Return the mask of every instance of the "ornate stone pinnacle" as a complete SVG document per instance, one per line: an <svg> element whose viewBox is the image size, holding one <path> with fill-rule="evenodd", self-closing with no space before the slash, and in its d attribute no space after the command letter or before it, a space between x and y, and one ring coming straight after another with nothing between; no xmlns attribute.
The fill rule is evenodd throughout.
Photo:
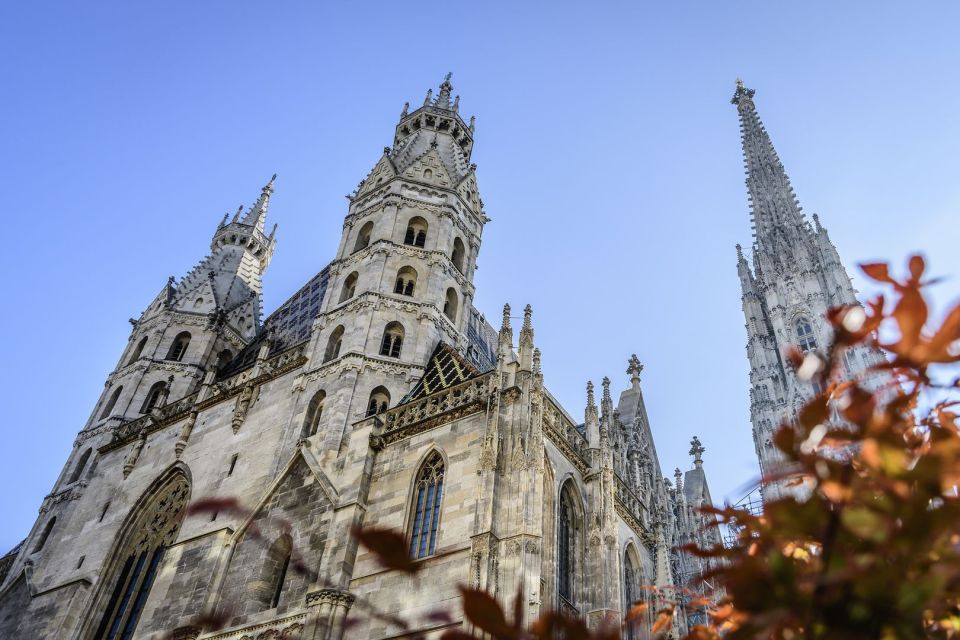
<svg viewBox="0 0 960 640"><path fill-rule="evenodd" d="M744 261L744 258L742 250L742 246L738 243L736 246L738 261Z"/></svg>
<svg viewBox="0 0 960 640"><path fill-rule="evenodd" d="M423 105L427 107L430 103L432 99L432 88L428 89L425 97Z"/></svg>
<svg viewBox="0 0 960 640"><path fill-rule="evenodd" d="M401 114L401 118L406 116L408 115L410 103L408 101L404 103L404 106Z"/></svg>
<svg viewBox="0 0 960 640"><path fill-rule="evenodd" d="M452 77L452 72L448 72L445 76L442 84L449 84Z"/></svg>
<svg viewBox="0 0 960 640"><path fill-rule="evenodd" d="M697 436L695 436L690 440L691 448L688 453L694 457L694 462L699 465L702 461L702 455L705 451L705 449Z"/></svg>
<svg viewBox="0 0 960 640"><path fill-rule="evenodd" d="M532 333L532 309L531 305L527 304L524 309L524 316L522 328L521 330L524 332L528 332Z"/></svg>
<svg viewBox="0 0 960 640"><path fill-rule="evenodd" d="M631 376L631 381L639 382L639 376L643 369L643 367L636 354L632 354L628 362L628 368L625 372Z"/></svg>
<svg viewBox="0 0 960 640"><path fill-rule="evenodd" d="M533 371L536 375L541 373L541 352L539 348L535 348L533 352Z"/></svg>
<svg viewBox="0 0 960 640"><path fill-rule="evenodd" d="M603 399L602 397L603 403L612 402L610 390L610 379L607 377L605 375L602 381L603 391Z"/></svg>
<svg viewBox="0 0 960 640"><path fill-rule="evenodd" d="M752 99L756 92L752 89L746 88L741 78L737 78L735 93L731 99L731 103L739 106L745 102L752 102Z"/></svg>
<svg viewBox="0 0 960 640"><path fill-rule="evenodd" d="M590 407L595 406L594 384L589 380L586 387L587 391L587 406Z"/></svg>
<svg viewBox="0 0 960 640"><path fill-rule="evenodd" d="M511 307L507 302L503 308L503 314L502 318L501 331L511 329L510 320Z"/></svg>
<svg viewBox="0 0 960 640"><path fill-rule="evenodd" d="M460 96L456 95L454 99L452 110L456 113L459 111L459 106Z"/></svg>

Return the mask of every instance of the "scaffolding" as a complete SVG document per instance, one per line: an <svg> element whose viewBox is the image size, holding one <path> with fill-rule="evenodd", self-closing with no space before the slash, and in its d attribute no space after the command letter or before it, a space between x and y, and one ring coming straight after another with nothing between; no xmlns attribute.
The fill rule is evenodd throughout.
<svg viewBox="0 0 960 640"><path fill-rule="evenodd" d="M763 512L763 502L759 486L757 486L740 498L733 506L738 509L746 511L755 516L760 516ZM730 522L726 526L723 541L725 547L730 548L736 545L742 528L735 520Z"/></svg>

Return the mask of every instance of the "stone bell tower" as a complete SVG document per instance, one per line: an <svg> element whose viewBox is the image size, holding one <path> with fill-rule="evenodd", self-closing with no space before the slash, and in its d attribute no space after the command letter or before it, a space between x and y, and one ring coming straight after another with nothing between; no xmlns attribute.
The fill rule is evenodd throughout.
<svg viewBox="0 0 960 640"><path fill-rule="evenodd" d="M762 474L770 475L783 460L773 443L773 435L782 423L793 421L799 410L818 389L810 380L801 380L783 355L793 345L805 352L824 350L832 341L832 331L825 317L827 310L836 306L858 304L853 286L836 249L815 213L811 225L804 215L783 166L757 113L753 99L755 92L738 80L732 101L739 113L743 153L753 229L752 269L738 244L737 259L747 334L747 353L750 363L750 403L755 446ZM880 355L861 346L844 353L845 377L855 376L882 359ZM776 499L790 492L782 483L765 483L762 489L764 500Z"/></svg>
<svg viewBox="0 0 960 640"><path fill-rule="evenodd" d="M441 342L462 350L466 348L465 332L474 294L473 277L484 224L488 221L482 209L471 154L473 146L474 118L468 124L459 115L459 96L453 97L449 73L435 97L430 89L420 107L412 111L405 104L394 134L393 147L386 147L376 165L348 198L350 203L337 253L329 268L329 284L313 334L311 369L301 384L314 403L305 416L303 435L329 454L338 451L351 423L396 404L422 375L433 350Z"/></svg>

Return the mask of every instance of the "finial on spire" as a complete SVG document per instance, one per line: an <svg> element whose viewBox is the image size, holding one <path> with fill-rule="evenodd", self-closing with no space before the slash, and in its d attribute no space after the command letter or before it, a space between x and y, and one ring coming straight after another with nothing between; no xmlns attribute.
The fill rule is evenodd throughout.
<svg viewBox="0 0 960 640"><path fill-rule="evenodd" d="M503 313L502 318L501 331L511 329L510 320L511 307L507 302L503 307Z"/></svg>
<svg viewBox="0 0 960 640"><path fill-rule="evenodd" d="M221 228L226 225L227 221L229 217L229 212L228 212L226 213L225 213L223 218L219 225L218 224L218 229Z"/></svg>
<svg viewBox="0 0 960 640"><path fill-rule="evenodd" d="M423 105L427 106L431 103L433 92L431 87L430 89L428 89L425 97Z"/></svg>
<svg viewBox="0 0 960 640"><path fill-rule="evenodd" d="M277 175L273 174L268 182L261 190L261 195L244 218L242 219L241 224L256 227L259 231L264 232L265 220L268 208L270 197L274 191L274 185Z"/></svg>
<svg viewBox="0 0 960 640"><path fill-rule="evenodd" d="M533 372L536 376L541 374L541 352L539 348L535 348L533 352Z"/></svg>
<svg viewBox="0 0 960 640"><path fill-rule="evenodd" d="M594 384L590 381L588 381L586 386L587 396L587 406L590 407L596 406L595 405Z"/></svg>
<svg viewBox="0 0 960 640"><path fill-rule="evenodd" d="M752 99L756 92L757 91L745 87L742 79L738 78L737 77L735 93L731 99L731 103L739 106L745 101L752 102Z"/></svg>
<svg viewBox="0 0 960 640"><path fill-rule="evenodd" d="M410 103L408 101L404 103L403 109L401 114L401 118L405 117L408 115Z"/></svg>
<svg viewBox="0 0 960 640"><path fill-rule="evenodd" d="M689 454L693 456L695 465L699 467L702 463L702 455L705 451L705 449L696 435L690 440L691 447Z"/></svg>
<svg viewBox="0 0 960 640"><path fill-rule="evenodd" d="M235 213L231 222L235 223L239 221L239 217L243 210L243 205L240 205Z"/></svg>
<svg viewBox="0 0 960 640"><path fill-rule="evenodd" d="M458 113L459 109L459 105L460 97L459 95L456 95L454 99L453 106L452 108L455 113Z"/></svg>
<svg viewBox="0 0 960 640"><path fill-rule="evenodd" d="M448 72L440 86L440 91L433 105L445 109L450 109L450 99L453 87L449 80L452 76L452 72Z"/></svg>
<svg viewBox="0 0 960 640"><path fill-rule="evenodd" d="M469 122L469 128L472 134L475 130L476 115L475 117L475 115L472 115Z"/></svg>
<svg viewBox="0 0 960 640"><path fill-rule="evenodd" d="M678 489L682 489L682 473L679 467L677 467L674 472L675 482Z"/></svg>
<svg viewBox="0 0 960 640"><path fill-rule="evenodd" d="M640 374L643 370L643 366L639 360L636 354L632 354L628 362L628 367L626 371L631 377L631 381L635 386L639 384L640 378Z"/></svg>
<svg viewBox="0 0 960 640"><path fill-rule="evenodd" d="M532 306L529 304L527 304L524 309L524 316L522 329L520 330L532 333Z"/></svg>
<svg viewBox="0 0 960 640"><path fill-rule="evenodd" d="M817 232L821 232L823 229L820 222L819 217L817 213L813 213L812 216L815 228Z"/></svg>
<svg viewBox="0 0 960 640"><path fill-rule="evenodd" d="M745 261L744 255L743 254L742 247L739 243L737 244L736 245L736 249L738 260L738 262Z"/></svg>
<svg viewBox="0 0 960 640"><path fill-rule="evenodd" d="M610 380L606 375L602 380L603 393L602 400L603 404L611 403L612 406L612 401L610 389Z"/></svg>

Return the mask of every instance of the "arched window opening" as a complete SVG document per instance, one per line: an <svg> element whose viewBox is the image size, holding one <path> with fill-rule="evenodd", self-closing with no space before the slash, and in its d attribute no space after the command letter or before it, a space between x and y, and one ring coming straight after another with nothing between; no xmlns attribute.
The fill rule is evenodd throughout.
<svg viewBox="0 0 960 640"><path fill-rule="evenodd" d="M302 431L303 437L311 437L317 433L320 422L323 412L326 394L322 389L315 394L308 405L306 416Z"/></svg>
<svg viewBox="0 0 960 640"><path fill-rule="evenodd" d="M811 324L806 318L801 318L797 320L795 324L798 346L804 353L817 349L817 344Z"/></svg>
<svg viewBox="0 0 960 640"><path fill-rule="evenodd" d="M352 298L355 294L356 287L359 275L356 271L346 277L343 285L339 302L342 303Z"/></svg>
<svg viewBox="0 0 960 640"><path fill-rule="evenodd" d="M561 488L558 511L558 526L557 530L558 540L557 564L558 568L558 593L561 599L560 605L561 610L572 608L576 611L576 594L577 576L580 571L580 553L582 525L582 511L579 507L577 498L569 481Z"/></svg>
<svg viewBox="0 0 960 640"><path fill-rule="evenodd" d="M447 289L444 303L443 312L451 321L456 322L459 303L458 297L456 292L452 287Z"/></svg>
<svg viewBox="0 0 960 640"><path fill-rule="evenodd" d="M411 267L407 266L402 268L398 272L394 289L394 293L407 296L413 296L417 278L417 272Z"/></svg>
<svg viewBox="0 0 960 640"><path fill-rule="evenodd" d="M640 587L640 580L641 572L638 564L634 559L632 554L629 549L624 555L624 610L628 611L643 598L643 593ZM637 628L641 620L634 619L626 628L625 640L637 640Z"/></svg>
<svg viewBox="0 0 960 640"><path fill-rule="evenodd" d="M262 572L262 584L268 586L263 595L267 598L263 604L272 609L279 605L286 579L292 552L292 540L288 533L279 537L269 548Z"/></svg>
<svg viewBox="0 0 960 640"><path fill-rule="evenodd" d="M146 495L152 496L132 520L116 549L109 557L125 558L124 564L113 567L104 584L113 584L113 588L103 593L110 593L109 599L95 609L103 612L94 639L127 640L133 637L141 613L157 574L166 549L176 539L189 497L189 487L186 479L180 472L176 474L158 489L149 489Z"/></svg>
<svg viewBox="0 0 960 640"><path fill-rule="evenodd" d="M404 244L423 248L425 244L426 235L428 227L426 220L421 217L417 216L409 220L404 239Z"/></svg>
<svg viewBox="0 0 960 640"><path fill-rule="evenodd" d="M339 357L344 331L344 327L341 325L336 328L330 335L324 355L324 363Z"/></svg>
<svg viewBox="0 0 960 640"><path fill-rule="evenodd" d="M45 526L33 549L33 553L39 552L45 545L51 533L56 522L56 517L53 517Z"/></svg>
<svg viewBox="0 0 960 640"><path fill-rule="evenodd" d="M217 357L216 366L215 364L217 370L222 369L228 365L234 357L230 349L224 349L219 352Z"/></svg>
<svg viewBox="0 0 960 640"><path fill-rule="evenodd" d="M129 359L127 364L131 364L139 359L148 340L148 336L144 336L138 343L132 353Z"/></svg>
<svg viewBox="0 0 960 640"><path fill-rule="evenodd" d="M102 420L110 416L111 412L113 411L122 391L123 387L119 385L110 396L101 413L99 419Z"/></svg>
<svg viewBox="0 0 960 640"><path fill-rule="evenodd" d="M373 222L368 220L361 228L357 236L353 252L359 251L369 246L373 229Z"/></svg>
<svg viewBox="0 0 960 640"><path fill-rule="evenodd" d="M435 552L442 497L444 470L443 458L434 450L422 464L415 480L410 549L411 558L418 559L431 555Z"/></svg>
<svg viewBox="0 0 960 640"><path fill-rule="evenodd" d="M142 415L148 413L157 406L166 388L166 383L161 381L151 386L145 399L141 411Z"/></svg>
<svg viewBox="0 0 960 640"><path fill-rule="evenodd" d="M167 360L182 361L191 339L191 334L188 332L182 332L177 335L172 344L168 353Z"/></svg>
<svg viewBox="0 0 960 640"><path fill-rule="evenodd" d="M391 322L386 327L384 331L380 349L380 355L396 358L400 357L404 335L404 330L401 324L397 322Z"/></svg>
<svg viewBox="0 0 960 640"><path fill-rule="evenodd" d="M426 179L430 179L433 177L433 173L431 169L428 168L424 170L423 174L423 178Z"/></svg>
<svg viewBox="0 0 960 640"><path fill-rule="evenodd" d="M456 269L462 273L464 272L464 267L465 249L463 241L458 236L454 241L453 249L451 255L451 260Z"/></svg>
<svg viewBox="0 0 960 640"><path fill-rule="evenodd" d="M76 464L68 482L73 483L79 480L84 470L92 452L92 448L87 448L79 459Z"/></svg>
<svg viewBox="0 0 960 640"><path fill-rule="evenodd" d="M390 396L389 392L384 386L378 386L372 391L368 402L366 414L367 417L385 412L389 408Z"/></svg>

